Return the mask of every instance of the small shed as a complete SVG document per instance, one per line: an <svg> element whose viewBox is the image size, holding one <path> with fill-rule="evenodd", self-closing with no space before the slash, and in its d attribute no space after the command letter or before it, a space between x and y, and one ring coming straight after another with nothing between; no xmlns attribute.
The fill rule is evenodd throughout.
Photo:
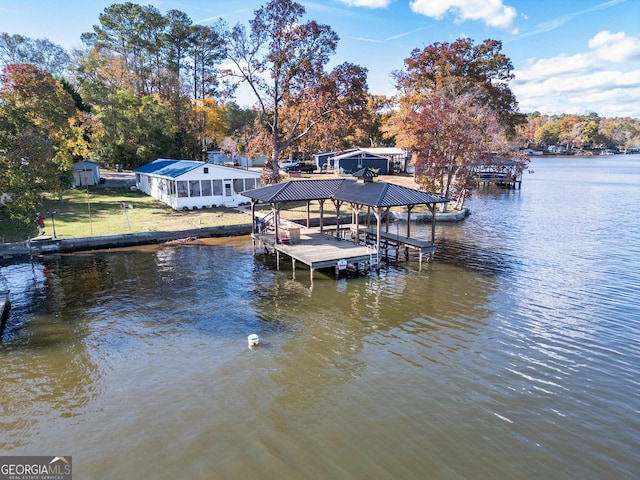
<svg viewBox="0 0 640 480"><path fill-rule="evenodd" d="M200 161L165 159L158 159L134 170L136 177L136 188L167 204L176 210L200 208L211 208L217 206L235 207L241 204L250 202L249 198L242 195L242 192L260 187L260 171L229 167Z"/></svg>
<svg viewBox="0 0 640 480"><path fill-rule="evenodd" d="M97 185L100 181L100 172L98 163L87 160L83 160L73 164L73 179L74 177L73 185L77 187Z"/></svg>

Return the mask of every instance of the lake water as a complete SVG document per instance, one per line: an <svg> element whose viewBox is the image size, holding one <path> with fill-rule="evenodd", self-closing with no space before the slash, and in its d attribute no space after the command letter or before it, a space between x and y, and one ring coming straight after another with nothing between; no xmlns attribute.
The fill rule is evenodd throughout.
<svg viewBox="0 0 640 480"><path fill-rule="evenodd" d="M4 455L73 455L74 478L303 479L636 479L640 471L640 159L639 155L587 158L534 158L520 190L480 191L468 204L473 214L460 224L437 224L438 250L432 263L404 262L361 277L336 279L332 273L315 275L313 287L303 266L292 280L290 264L276 272L272 262L253 257L249 237L200 241L192 245L162 249L154 246L116 252L88 253L1 264L0 271L12 287L13 308L0 345L0 451ZM259 333L261 345L249 350L246 335Z"/></svg>

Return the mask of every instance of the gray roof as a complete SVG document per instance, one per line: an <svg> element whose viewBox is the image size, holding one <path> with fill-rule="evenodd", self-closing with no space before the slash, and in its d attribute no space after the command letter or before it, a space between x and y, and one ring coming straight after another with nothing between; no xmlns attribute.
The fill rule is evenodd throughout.
<svg viewBox="0 0 640 480"><path fill-rule="evenodd" d="M409 188L391 183L381 182L360 183L360 182L349 181L342 184L336 191L332 198L358 204L380 207L387 207L426 204L439 203L444 203L449 201L447 198L418 190Z"/></svg>
<svg viewBox="0 0 640 480"><path fill-rule="evenodd" d="M243 195L247 197L256 199L263 202L276 203L292 201L302 201L326 199L331 199L339 184L347 179L331 179L329 180L297 180L284 182L263 187L251 190L244 191Z"/></svg>
<svg viewBox="0 0 640 480"><path fill-rule="evenodd" d="M370 168L364 168L357 171L352 174L353 177L362 179L365 181L372 181L374 177L375 178L379 175Z"/></svg>
<svg viewBox="0 0 640 480"><path fill-rule="evenodd" d="M330 199L370 206L383 207L444 203L450 200L444 197L386 182L375 182L363 183L350 179L315 180L297 180L289 181L243 192L244 196L264 202L273 203Z"/></svg>

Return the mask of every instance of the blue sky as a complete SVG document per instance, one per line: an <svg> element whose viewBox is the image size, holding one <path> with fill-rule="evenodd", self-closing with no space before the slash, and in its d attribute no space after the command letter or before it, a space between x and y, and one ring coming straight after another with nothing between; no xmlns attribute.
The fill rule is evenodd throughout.
<svg viewBox="0 0 640 480"><path fill-rule="evenodd" d="M403 68L404 60L414 48L422 48L434 42L449 42L466 35L478 43L489 37L503 41L503 51L512 61L516 78L510 85L517 97L522 113L538 111L544 114L572 113L581 114L594 111L604 117L630 116L640 118L640 0L316 0L299 2L306 8L306 18L330 25L340 38L337 53L332 59L332 65L348 61L364 66L369 70L369 86L372 93L390 95L394 93L391 71ZM68 49L80 46L80 34L91 30L101 12L116 1L100 0L0 0L0 32L17 33L33 38L46 38ZM196 23L207 24L221 18L231 25L247 22L265 1L253 0L148 0L132 3L151 4L163 13L175 8L184 12ZM246 106L252 99L241 95L237 102Z"/></svg>

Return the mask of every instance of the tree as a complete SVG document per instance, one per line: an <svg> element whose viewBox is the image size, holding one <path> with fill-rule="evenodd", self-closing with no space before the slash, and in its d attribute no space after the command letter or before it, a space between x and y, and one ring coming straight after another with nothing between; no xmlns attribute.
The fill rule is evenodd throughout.
<svg viewBox="0 0 640 480"><path fill-rule="evenodd" d="M422 50L414 49L410 57L405 60L406 70L394 72L398 87L404 96L422 95L442 91L454 98L473 90L473 94L479 104L488 107L497 114L501 124L506 128L508 133L513 133L516 126L526 121L526 117L518 112L516 98L508 86L508 82L513 79L513 66L509 58L502 53L502 42L490 38L476 46L470 38L461 38L451 43L441 43L437 42L426 47Z"/></svg>
<svg viewBox="0 0 640 480"><path fill-rule="evenodd" d="M543 146L550 145L554 145L558 143L560 138L560 127L559 123L555 121L552 121L544 124L535 131L534 138L535 142L539 145Z"/></svg>
<svg viewBox="0 0 640 480"><path fill-rule="evenodd" d="M3 70L0 93L0 191L9 195L10 201L3 207L5 216L16 223L28 226L45 193L59 195L69 184L72 162L89 154L84 134L84 117L76 107L76 103L65 87L49 73L31 64L11 64Z"/></svg>
<svg viewBox="0 0 640 480"><path fill-rule="evenodd" d="M414 152L417 180L425 189L434 189L444 196L456 195L462 199L468 194L467 183L474 166L480 162L502 163L504 159L516 154L516 149L509 144L508 139L515 137L517 127L526 118L517 111L517 103L506 82L513 78L511 61L501 53L501 42L494 40L486 40L476 47L470 39L459 39L452 43L435 43L422 50L415 49L409 58L405 60L406 70L394 73L400 93L398 113L393 118L387 131L395 135L398 145Z"/></svg>
<svg viewBox="0 0 640 480"><path fill-rule="evenodd" d="M257 114L255 110L249 108L243 109L233 102L229 102L225 104L225 121L228 128L227 135L233 137L237 142L237 152L243 154L249 153L249 146L253 139L257 134L255 128ZM251 158L255 158L263 154L264 150L258 152L252 152Z"/></svg>
<svg viewBox="0 0 640 480"><path fill-rule="evenodd" d="M476 165L489 162L494 163L504 154L505 144L501 138L504 131L500 126L498 116L488 107L479 103L470 90L467 94L453 98L441 92L427 96L418 103L405 101L401 105L401 114L395 117L392 129L395 133L398 145L412 150L414 154L414 164L417 181L424 190L435 192L449 198L458 197L461 201L467 195L468 181Z"/></svg>
<svg viewBox="0 0 640 480"><path fill-rule="evenodd" d="M220 21L212 27L196 25L192 29L191 43L189 49L192 60L193 94L193 99L204 99L205 97L215 95L219 82L217 65L218 66L226 56L226 44L223 35L224 26Z"/></svg>
<svg viewBox="0 0 640 480"><path fill-rule="evenodd" d="M322 78L317 86L309 89L301 100L288 102L281 115L283 126L298 122L303 125L309 125L320 119L322 128L313 128L290 147L290 158L295 151L304 153L325 150L338 150L364 144L368 144L373 121L369 107L370 96L367 91L367 70L357 65L346 62L337 66Z"/></svg>
<svg viewBox="0 0 640 480"><path fill-rule="evenodd" d="M127 96L119 93L123 91L143 99L146 105L162 105L170 119L172 140L164 155L176 158L193 158L201 155L201 140L197 130L207 119L197 118L192 100L202 100L216 91L218 65L224 56L224 42L219 24L212 27L194 25L186 14L178 10L171 10L164 16L154 7L128 3L112 5L104 10L93 30L81 36L88 49L80 60L78 78L83 92L100 108L101 120L107 129L116 125L108 116L119 117L113 106ZM150 144L139 146L146 152L157 151L157 147L166 143L153 132L143 136L137 127L137 136L151 140ZM128 152L125 163L135 164L147 155L131 155L129 146L122 144L122 148ZM112 159L112 154L101 148L101 156ZM132 111L128 113L129 120L136 118Z"/></svg>
<svg viewBox="0 0 640 480"><path fill-rule="evenodd" d="M67 52L61 47L53 43L46 39L33 39L19 35L10 35L6 33L0 33L0 66L6 66L12 64L20 64L27 63L32 64L58 77L62 77L69 66L70 62L70 58Z"/></svg>
<svg viewBox="0 0 640 480"><path fill-rule="evenodd" d="M111 165L120 164L127 168L134 168L159 158L170 156L175 129L173 125L170 107L155 96L137 96L125 90L120 90L111 96L109 102L105 105L95 105L94 110L96 122L93 140L93 155L95 159L104 164Z"/></svg>
<svg viewBox="0 0 640 480"><path fill-rule="evenodd" d="M629 118L608 118L602 120L600 126L600 131L607 148L622 148L640 145L640 120Z"/></svg>
<svg viewBox="0 0 640 480"><path fill-rule="evenodd" d="M372 147L378 147L391 146L396 144L395 137L385 130L385 125L388 125L393 115L393 100L383 95L382 96L370 95L367 104L368 115L371 120L369 127L369 132L368 139Z"/></svg>
<svg viewBox="0 0 640 480"><path fill-rule="evenodd" d="M561 143L565 144L568 152L572 151L574 146L581 145L583 134L583 124L581 118L576 115L565 115L558 121L560 132L560 137L559 139Z"/></svg>
<svg viewBox="0 0 640 480"><path fill-rule="evenodd" d="M194 109L198 124L198 131L201 141L201 150L203 155L206 154L207 147L211 144L217 144L223 140L229 133L229 128L224 107L220 105L210 97L207 97L203 100L197 100Z"/></svg>
<svg viewBox="0 0 640 480"><path fill-rule="evenodd" d="M250 22L250 33L241 25L236 25L229 34L228 56L236 68L230 73L249 85L256 97L261 122L268 131L271 157L262 180L269 184L278 181L278 160L281 153L310 132L335 105L331 106L315 101L313 115L303 106L310 105L309 101L318 99L324 77L324 68L337 45L338 37L328 26L319 24L314 21L300 22L305 10L301 5L290 0L273 0L255 12L255 17Z"/></svg>
<svg viewBox="0 0 640 480"><path fill-rule="evenodd" d="M99 17L100 25L94 25L93 32L83 33L80 37L85 44L98 50L104 50L118 56L122 62L121 77L121 88L126 88L139 95L145 95L156 93L161 83L157 80L164 64L162 52L164 33L167 21L155 7L137 5L130 2L122 4L114 4L107 8Z"/></svg>
<svg viewBox="0 0 640 480"><path fill-rule="evenodd" d="M600 141L599 129L600 125L600 118L597 113L593 112L589 112L584 119L583 132L583 142L588 144L592 146Z"/></svg>

